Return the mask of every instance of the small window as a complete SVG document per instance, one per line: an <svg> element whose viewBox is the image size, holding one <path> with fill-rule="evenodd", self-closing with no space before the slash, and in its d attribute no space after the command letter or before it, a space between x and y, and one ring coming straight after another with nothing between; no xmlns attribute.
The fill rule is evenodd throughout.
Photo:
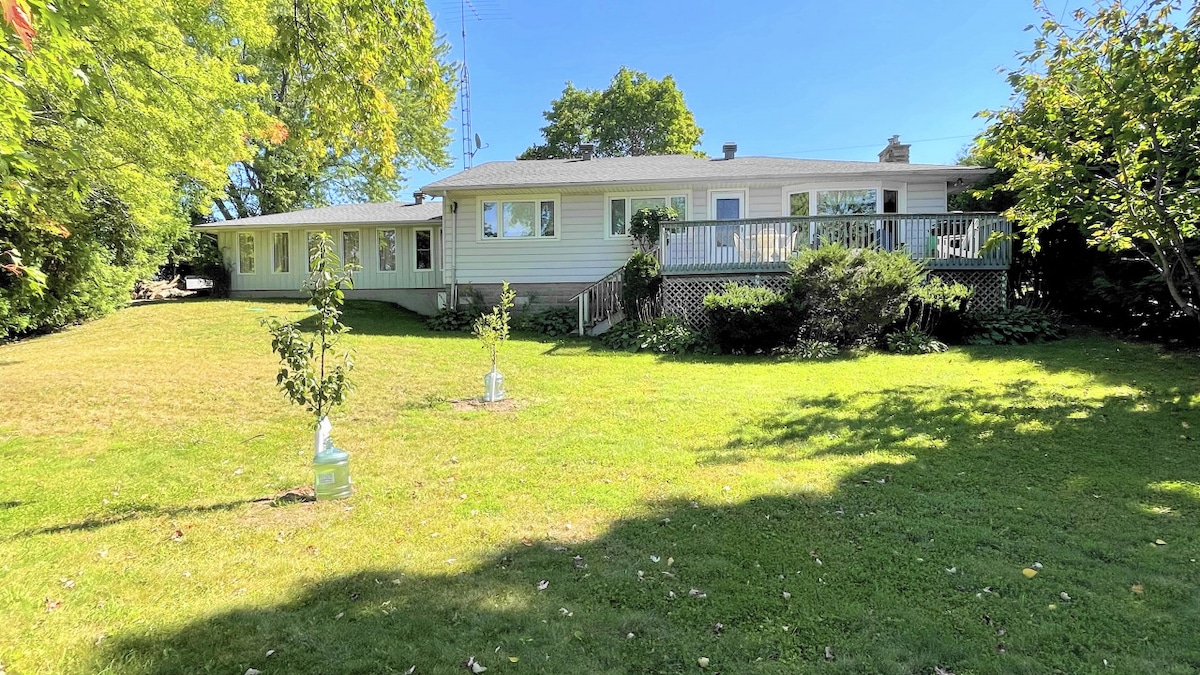
<svg viewBox="0 0 1200 675"><path fill-rule="evenodd" d="M553 237L555 233L555 205L553 201L542 201L540 204L541 211L540 232L540 236L547 237Z"/></svg>
<svg viewBox="0 0 1200 675"><path fill-rule="evenodd" d="M538 200L514 201L485 201L481 203L481 213L482 235L484 239L497 238L509 239L526 238L550 238L556 236L556 218L557 204L555 200Z"/></svg>
<svg viewBox="0 0 1200 675"><path fill-rule="evenodd" d="M420 270L431 270L433 265L432 238L432 230L415 230L415 269Z"/></svg>
<svg viewBox="0 0 1200 675"><path fill-rule="evenodd" d="M801 192L799 193L793 193L789 195L789 215L795 217L810 216L809 204L810 205L809 192Z"/></svg>
<svg viewBox="0 0 1200 675"><path fill-rule="evenodd" d="M360 234L357 230L342 232L342 261L343 265L360 265Z"/></svg>
<svg viewBox="0 0 1200 675"><path fill-rule="evenodd" d="M486 238L494 238L498 237L498 221L497 217L498 207L498 202L484 202L482 207L483 227L483 236Z"/></svg>
<svg viewBox="0 0 1200 675"><path fill-rule="evenodd" d="M610 209L611 213L610 220L610 234L614 236L627 234L627 223L626 210L627 200L623 199L613 199L610 203Z"/></svg>
<svg viewBox="0 0 1200 675"><path fill-rule="evenodd" d="M255 241L253 233L242 232L238 234L238 272L241 274L253 274L255 271Z"/></svg>
<svg viewBox="0 0 1200 675"><path fill-rule="evenodd" d="M396 229L381 229L378 233L379 265L379 271L390 272L396 270L397 248Z"/></svg>
<svg viewBox="0 0 1200 675"><path fill-rule="evenodd" d="M899 192L896 190L885 190L883 192L883 213L888 214L894 214L899 212Z"/></svg>
<svg viewBox="0 0 1200 675"><path fill-rule="evenodd" d="M687 212L686 197L679 196L671 198L671 208L676 212L678 220L683 221L687 220Z"/></svg>
<svg viewBox="0 0 1200 675"><path fill-rule="evenodd" d="M284 274L290 272L289 238L289 232L274 232L272 238L273 272L279 274Z"/></svg>

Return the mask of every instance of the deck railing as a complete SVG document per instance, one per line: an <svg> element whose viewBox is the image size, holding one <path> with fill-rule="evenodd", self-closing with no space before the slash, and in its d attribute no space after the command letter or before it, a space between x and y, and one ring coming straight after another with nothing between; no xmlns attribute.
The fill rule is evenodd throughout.
<svg viewBox="0 0 1200 675"><path fill-rule="evenodd" d="M839 243L853 249L874 248L889 250L905 250L932 269L1007 269L1011 261L1011 225L996 213L946 213L942 214L878 214L745 219L724 221L690 221L663 224L660 233L659 258L664 274L684 274L732 272L750 273L785 270L789 258L800 249L819 246L825 243Z"/></svg>

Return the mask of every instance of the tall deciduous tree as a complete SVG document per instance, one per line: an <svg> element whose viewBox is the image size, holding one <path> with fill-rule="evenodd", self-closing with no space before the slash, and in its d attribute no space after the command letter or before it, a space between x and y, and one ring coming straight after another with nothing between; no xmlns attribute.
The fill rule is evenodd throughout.
<svg viewBox="0 0 1200 675"><path fill-rule="evenodd" d="M1200 321L1200 272L1195 255L1200 225L1200 6L1184 11L1178 1L1149 0L1136 12L1114 2L1091 11L1077 10L1071 22L1061 22L1039 1L1044 20L1032 51L1022 55L1023 66L1007 78L1014 89L1014 104L990 114L991 124L977 142L978 153L1012 176L995 188L1013 192L1017 200L1010 212L1027 234L1026 246L1037 247L1037 233L1064 217L1089 230L1092 243L1102 249L1133 251L1159 272L1181 312Z"/></svg>
<svg viewBox="0 0 1200 675"><path fill-rule="evenodd" d="M52 327L91 316L127 302L134 279L151 274L189 223L186 212L195 205L208 205L227 180L226 166L247 155L246 138L260 136L271 119L257 107L255 90L238 58L242 48L258 47L271 32L259 0L226 0L217 4L175 0L93 0L88 3L5 0L5 9L19 5L29 26L9 24L2 47L0 114L0 251L7 251L6 264L18 256L24 273L0 277L0 335Z"/></svg>
<svg viewBox="0 0 1200 675"><path fill-rule="evenodd" d="M518 159L544 159L580 157L582 142L594 142L597 156L620 156L650 154L702 154L697 150L702 132L685 103L683 95L670 74L659 81L641 72L622 67L605 90L580 89L568 82L561 97L551 102L551 108L543 114L549 124L541 129L544 142L527 149Z"/></svg>
<svg viewBox="0 0 1200 675"><path fill-rule="evenodd" d="M446 60L447 46L438 39L432 18L422 0L266 0L273 37L263 45L243 49L242 59L249 67L246 79L261 91L260 105L279 121L268 135L254 141L253 155L232 167L229 186L216 205L225 218L274 213L318 205L342 198L381 200L395 197L407 168L438 168L448 163L446 122L453 102L452 69Z"/></svg>

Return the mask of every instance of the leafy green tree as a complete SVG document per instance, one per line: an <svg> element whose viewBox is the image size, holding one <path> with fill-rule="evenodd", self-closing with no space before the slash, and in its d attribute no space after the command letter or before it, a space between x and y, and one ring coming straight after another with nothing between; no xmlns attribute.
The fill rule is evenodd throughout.
<svg viewBox="0 0 1200 675"><path fill-rule="evenodd" d="M1012 106L987 114L992 121L975 148L982 157L1012 176L993 189L1013 192L1017 201L1009 212L1025 233L1025 246L1038 248L1038 234L1063 217L1088 231L1092 244L1103 250L1132 252L1158 271L1179 310L1200 322L1200 272L1195 258L1200 211L1200 5L1184 10L1173 0L1149 0L1134 12L1117 2L1074 13L1072 22L1061 22L1039 1L1044 20L1032 50L1022 55L1022 67L1007 77L1015 92Z"/></svg>
<svg viewBox="0 0 1200 675"><path fill-rule="evenodd" d="M229 184L216 206L226 219L279 212L322 205L339 198L386 200L396 196L408 169L437 169L448 164L446 124L454 98L452 69L446 58L448 47L438 38L432 18L422 0L265 0L272 39L241 52L245 81L258 92L258 105L277 120L260 137L251 139L253 153L231 167Z"/></svg>
<svg viewBox="0 0 1200 675"><path fill-rule="evenodd" d="M702 132L685 103L683 95L670 74L658 81L641 72L622 67L605 90L579 89L568 81L561 97L551 102L551 109L542 114L549 124L541 129L544 142L528 148L517 159L545 159L581 157L581 143L594 141L596 155L604 157L652 154L703 154L697 150Z"/></svg>
<svg viewBox="0 0 1200 675"><path fill-rule="evenodd" d="M208 205L227 180L226 166L248 154L245 139L268 127L271 119L255 105L255 88L246 82L238 57L243 48L258 47L269 30L260 0L228 0L211 7L181 0L100 0L67 4L33 0L27 4L28 29L6 31L0 71L0 227L0 250L6 267L18 257L25 274L0 276L0 334L5 335L54 327L93 316L126 302L134 279L151 275L189 223L187 213L198 204Z"/></svg>
<svg viewBox="0 0 1200 675"><path fill-rule="evenodd" d="M508 340L510 333L510 320L516 294L510 287L508 283L504 281L498 304L492 308L491 312L478 317L473 325L472 332L480 341L482 347L488 351L491 364L491 372L495 373L497 369L498 353L501 346Z"/></svg>
<svg viewBox="0 0 1200 675"><path fill-rule="evenodd" d="M272 336L272 349L280 358L280 369L277 375L277 385L291 401L305 408L313 417L315 426L338 405L342 404L353 386L348 377L354 363L350 351L334 354L341 337L350 330L341 320L345 289L353 288L352 273L357 266L342 264L335 251L335 241L322 231L313 240L309 258L312 271L302 290L308 294L310 305L316 308L316 331L307 337L298 324L272 317L262 321Z"/></svg>

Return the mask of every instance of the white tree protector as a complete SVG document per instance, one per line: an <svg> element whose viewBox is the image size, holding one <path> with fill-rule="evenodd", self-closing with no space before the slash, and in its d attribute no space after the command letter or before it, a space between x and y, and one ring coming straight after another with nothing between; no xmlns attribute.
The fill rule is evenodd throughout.
<svg viewBox="0 0 1200 675"><path fill-rule="evenodd" d="M317 426L315 441L315 454L318 455L324 450L326 443L331 434L332 425L327 417L322 417Z"/></svg>

